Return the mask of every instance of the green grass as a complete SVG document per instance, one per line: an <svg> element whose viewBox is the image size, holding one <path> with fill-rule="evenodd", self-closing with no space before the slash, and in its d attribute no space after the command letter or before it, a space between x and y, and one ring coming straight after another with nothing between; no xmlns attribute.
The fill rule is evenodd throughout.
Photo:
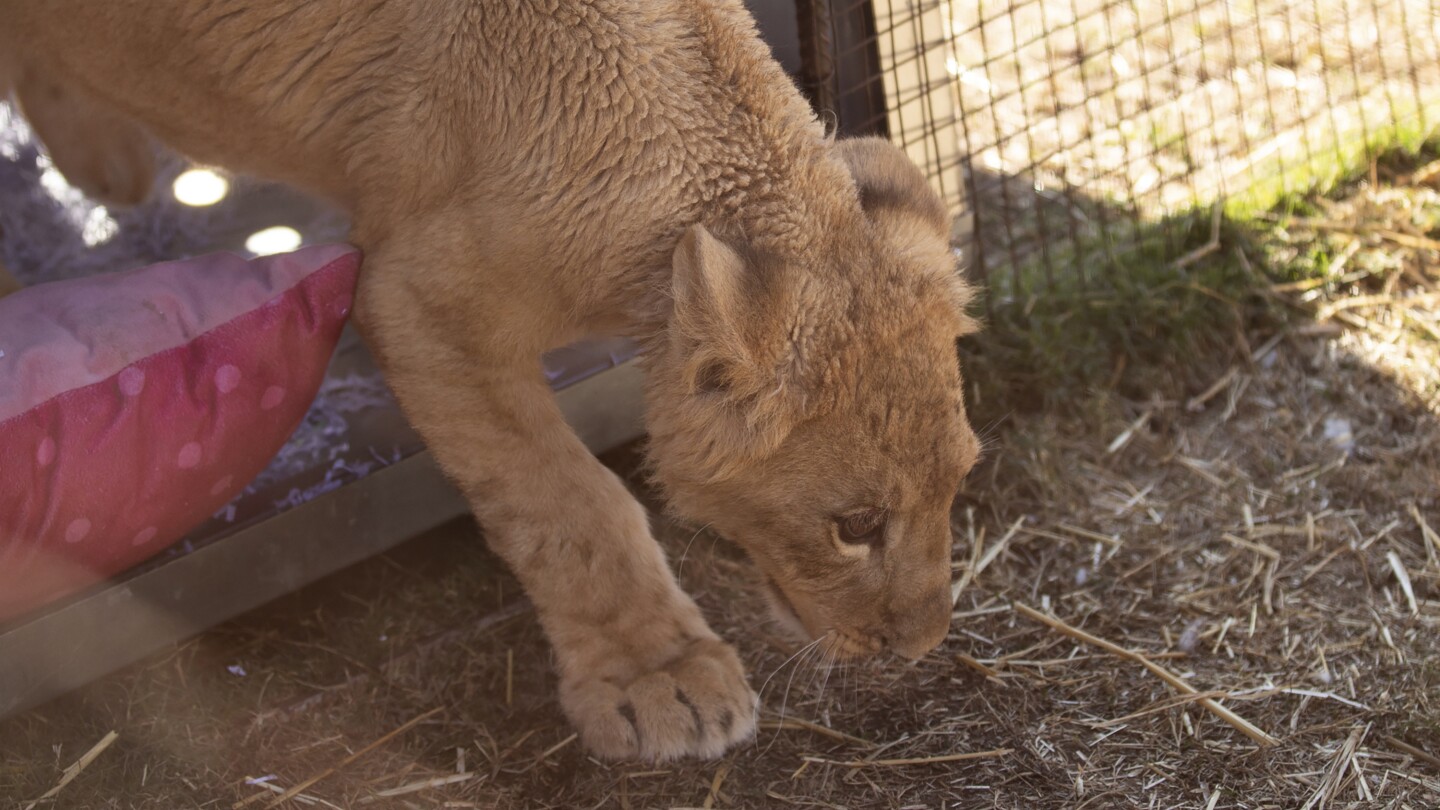
<svg viewBox="0 0 1440 810"><path fill-rule="evenodd" d="M1251 175L1257 179L1225 201L1226 215L1230 219L1247 220L1262 212L1267 212L1298 196L1328 193L1365 172L1372 158L1378 155L1414 156L1433 148L1440 119L1440 105L1432 104L1425 107L1412 103L1402 109L1397 109L1394 119L1382 124L1368 122L1373 128L1367 132L1354 121L1348 126L1346 135L1323 144L1312 144L1313 152L1307 156L1277 156L1251 170Z"/></svg>
<svg viewBox="0 0 1440 810"><path fill-rule="evenodd" d="M1138 399L1191 396L1252 350L1243 335L1274 331L1298 315L1267 290L1274 283L1320 278L1330 269L1340 244L1324 236L1304 244L1280 237L1286 216L1316 216L1318 196L1335 193L1367 175L1371 156L1378 155L1389 165L1416 164L1440 154L1440 140L1424 137L1419 128L1396 127L1346 151L1331 169L1315 165L1239 200L1224 201L1217 248L1180 266L1176 261L1211 243L1214 208L1196 209L1134 227L1112 225L1129 219L1129 211L1116 211L1109 233L1093 232L1073 244L1051 245L1048 275L1039 258L998 279L988 292L985 332L964 342L966 368L981 419L1015 409L1064 408L1098 392ZM1060 268L1080 268L1084 272L1060 272Z"/></svg>
<svg viewBox="0 0 1440 810"><path fill-rule="evenodd" d="M1048 285L1038 272L1022 273L1003 301L992 300L986 331L970 342L969 374L980 386L997 387L987 399L1023 409L1060 407L1097 388L1117 385L1124 395L1144 397L1154 393L1169 397L1193 385L1211 363L1189 362L1195 358L1227 361L1243 348L1236 337L1242 327L1253 327L1260 318L1279 318L1272 304L1257 294L1258 282L1233 250L1251 243L1252 230L1230 221L1221 222L1221 249L1180 269L1173 259L1210 242L1211 215L1194 213L1146 226L1134 242L1121 248L1089 245L1052 255L1058 267L1073 259L1089 262L1089 282L1065 273ZM1159 380L1146 370L1162 370Z"/></svg>

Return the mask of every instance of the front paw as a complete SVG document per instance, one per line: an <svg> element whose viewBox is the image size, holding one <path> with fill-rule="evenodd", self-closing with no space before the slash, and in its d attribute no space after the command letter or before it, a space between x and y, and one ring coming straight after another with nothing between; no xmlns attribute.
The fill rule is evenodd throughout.
<svg viewBox="0 0 1440 810"><path fill-rule="evenodd" d="M561 703L588 749L605 758L663 761L686 757L715 758L732 745L752 737L756 726L757 697L748 685L741 662L733 648L717 639L695 640L676 657L652 671L636 671L627 682L578 675L561 683Z"/></svg>

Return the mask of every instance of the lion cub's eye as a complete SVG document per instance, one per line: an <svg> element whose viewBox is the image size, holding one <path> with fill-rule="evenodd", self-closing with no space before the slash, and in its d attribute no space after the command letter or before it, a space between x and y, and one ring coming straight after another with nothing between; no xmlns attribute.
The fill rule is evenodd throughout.
<svg viewBox="0 0 1440 810"><path fill-rule="evenodd" d="M886 515L884 509L870 509L837 518L837 528L840 539L846 544L879 546L883 541Z"/></svg>

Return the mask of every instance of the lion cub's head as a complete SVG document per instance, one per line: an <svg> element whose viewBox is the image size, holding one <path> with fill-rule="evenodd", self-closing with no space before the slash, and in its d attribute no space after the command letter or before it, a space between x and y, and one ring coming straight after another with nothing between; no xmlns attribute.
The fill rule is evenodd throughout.
<svg viewBox="0 0 1440 810"><path fill-rule="evenodd" d="M674 255L674 305L667 342L651 370L651 453L658 477L678 512L742 545L760 566L780 614L808 638L829 637L830 648L845 656L886 650L917 658L944 640L950 618L950 508L954 494L980 451L965 413L955 339L973 328L963 312L969 293L956 272L945 208L913 163L882 139L857 139L834 144L855 182L845 204L855 213L846 231L827 235L809 255L781 257L719 238L697 225L683 237Z"/></svg>

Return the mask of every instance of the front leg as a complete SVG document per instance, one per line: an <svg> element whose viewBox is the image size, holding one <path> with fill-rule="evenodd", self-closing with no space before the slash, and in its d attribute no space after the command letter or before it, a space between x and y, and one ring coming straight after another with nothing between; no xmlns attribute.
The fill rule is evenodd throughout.
<svg viewBox="0 0 1440 810"><path fill-rule="evenodd" d="M498 309L486 312L482 301L467 305L463 323L446 322L456 303L429 301L427 292L395 277L383 251L367 258L358 308L369 344L379 353L387 379L444 470L466 494L492 548L508 563L530 596L558 657L561 705L591 751L606 757L663 760L689 756L713 757L754 733L756 702L737 654L708 627L694 602L680 589L648 527L646 513L615 475L596 460L567 425L540 370L538 354L514 351L513 340L521 325L503 323ZM499 351L494 340L464 336L479 322L510 338L511 348Z"/></svg>

